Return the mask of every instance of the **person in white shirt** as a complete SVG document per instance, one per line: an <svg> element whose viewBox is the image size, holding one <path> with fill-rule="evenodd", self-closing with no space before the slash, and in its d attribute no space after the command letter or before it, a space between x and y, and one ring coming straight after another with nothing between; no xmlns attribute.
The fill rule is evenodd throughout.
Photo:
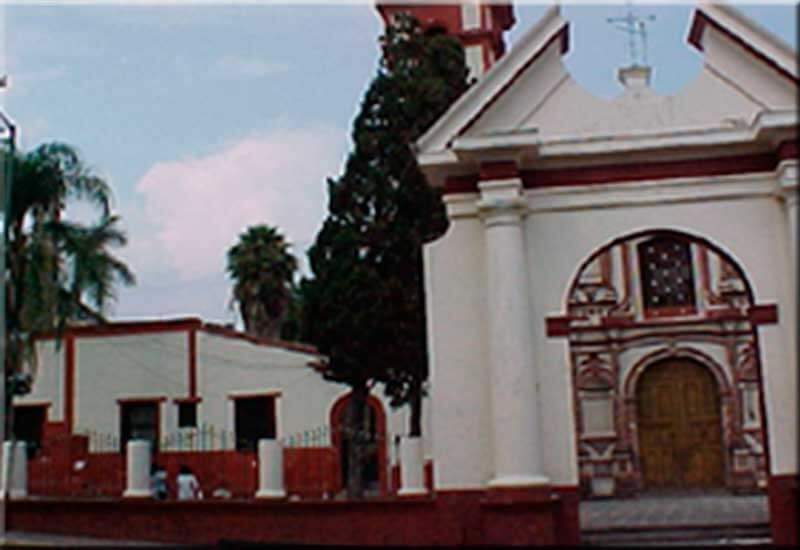
<svg viewBox="0 0 800 550"><path fill-rule="evenodd" d="M176 482L178 496L177 494L178 500L192 500L202 498L202 494L198 480L192 472L186 465L181 465Z"/></svg>

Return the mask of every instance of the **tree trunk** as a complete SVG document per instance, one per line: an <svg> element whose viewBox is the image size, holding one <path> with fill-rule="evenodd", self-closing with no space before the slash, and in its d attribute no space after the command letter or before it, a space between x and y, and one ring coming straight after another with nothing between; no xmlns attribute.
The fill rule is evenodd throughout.
<svg viewBox="0 0 800 550"><path fill-rule="evenodd" d="M362 382L352 386L351 394L347 404L347 410L345 430L343 435L350 442L347 446L348 457L347 488L348 497L352 499L362 499L364 495L364 482L362 473L364 467L365 447L369 442L369 434L365 434L364 425L368 395L369 391L366 384Z"/></svg>
<svg viewBox="0 0 800 550"><path fill-rule="evenodd" d="M421 382L415 381L411 389L409 404L410 404L411 412L409 426L409 437L422 437L422 386Z"/></svg>

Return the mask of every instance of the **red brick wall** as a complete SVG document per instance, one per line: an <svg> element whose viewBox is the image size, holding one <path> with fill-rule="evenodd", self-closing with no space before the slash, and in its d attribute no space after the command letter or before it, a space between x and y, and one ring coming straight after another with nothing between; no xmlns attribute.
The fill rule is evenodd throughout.
<svg viewBox="0 0 800 550"><path fill-rule="evenodd" d="M560 540L556 534L578 527L558 524L560 499L531 502L487 502L483 491L449 491L440 493L429 499L409 500L376 500L357 502L331 501L189 501L116 500L102 502L86 500L27 500L11 502L8 511L8 528L14 530L125 539L204 544L212 544L224 540L252 541L270 543L365 545L403 544L408 545L549 544Z"/></svg>
<svg viewBox="0 0 800 550"><path fill-rule="evenodd" d="M89 442L86 436L63 436L44 439L41 451L28 463L29 479L29 494L37 496L102 496L120 497L125 488L126 464L124 454L117 452L88 453ZM217 488L225 488L235 497L245 498L254 496L258 483L257 455L251 452L225 451L190 451L158 453L153 460L167 470L169 495L175 496L174 481L181 465L187 465L197 476L204 494L211 495ZM285 486L288 494L306 497L323 497L326 493L332 496L341 489L337 453L333 447L288 448L284 450Z"/></svg>

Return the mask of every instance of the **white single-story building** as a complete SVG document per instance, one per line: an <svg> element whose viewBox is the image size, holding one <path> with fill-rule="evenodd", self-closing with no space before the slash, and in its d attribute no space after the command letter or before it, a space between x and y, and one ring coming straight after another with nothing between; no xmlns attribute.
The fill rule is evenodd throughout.
<svg viewBox="0 0 800 550"><path fill-rule="evenodd" d="M150 439L156 461L166 462L172 470L185 462L198 471L200 479L221 478L238 493L247 494L255 482L255 474L233 470L252 469L258 439L282 439L285 450L286 481L290 493L336 493L343 487L341 424L349 391L347 386L323 380L324 360L312 346L275 340L258 339L228 327L203 322L195 317L169 320L122 322L69 328L60 340L45 337L37 343L38 364L31 393L15 400L15 424L18 436L31 442L31 488L36 493L36 474L50 467L46 475L52 486L54 457L72 453L63 468L83 460L87 476L103 477L93 466L107 472L121 465L121 453L128 439ZM364 475L370 491L384 494L397 488L397 438L406 432L406 410L392 410L378 386L370 399L370 412L366 427L376 442ZM110 481L92 478L88 486L106 484ZM219 469L232 471L220 476ZM225 466L209 460L213 456Z"/></svg>
<svg viewBox="0 0 800 550"><path fill-rule="evenodd" d="M562 59L569 51L569 24L554 5L416 142L417 158L430 183L443 189L450 225L446 234L426 247L425 260L433 412L432 435L436 494L471 495L509 493L610 495L667 489L767 489L775 541L797 541L796 523L798 465L797 238L798 87L797 52L731 6L700 3L689 20L687 42L704 58L699 74L676 95L662 96L649 85L660 69L638 64L619 68L620 94L609 100L594 96L571 76ZM495 29L491 11L484 8L481 30ZM448 30L445 19L426 22Z"/></svg>

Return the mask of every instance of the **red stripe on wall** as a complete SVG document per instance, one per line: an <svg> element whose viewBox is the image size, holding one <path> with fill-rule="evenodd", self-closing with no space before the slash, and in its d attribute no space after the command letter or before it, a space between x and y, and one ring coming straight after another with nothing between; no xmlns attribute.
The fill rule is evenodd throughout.
<svg viewBox="0 0 800 550"><path fill-rule="evenodd" d="M774 170L777 164L776 154L768 153L726 157L672 161L651 162L632 164L614 164L610 165L546 170L527 170L522 172L522 178L526 188L574 185L599 184L658 179L726 175L753 172L766 172Z"/></svg>
<svg viewBox="0 0 800 550"><path fill-rule="evenodd" d="M795 142L783 142L774 152L744 155L732 157L717 157L675 161L645 162L630 164L615 164L543 170L531 169L519 171L525 188L622 183L633 181L652 180L687 177L702 177L731 175L748 173L771 172L775 170L780 159L797 158L797 148ZM479 174L448 177L445 184L444 193L478 192ZM489 175L484 168L484 175Z"/></svg>
<svg viewBox="0 0 800 550"><path fill-rule="evenodd" d="M188 392L190 398L197 398L197 330L193 328L187 332L188 338Z"/></svg>

